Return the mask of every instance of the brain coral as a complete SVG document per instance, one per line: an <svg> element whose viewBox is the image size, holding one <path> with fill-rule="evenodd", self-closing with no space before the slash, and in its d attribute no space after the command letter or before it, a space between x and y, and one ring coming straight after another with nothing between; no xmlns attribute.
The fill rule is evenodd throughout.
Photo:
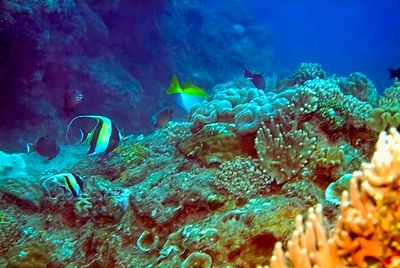
<svg viewBox="0 0 400 268"><path fill-rule="evenodd" d="M208 124L218 122L233 123L238 133L241 134L255 133L261 125L261 123L264 119L273 114L277 107L287 104L287 100L279 95L267 94L263 91L258 89L249 81L240 81L230 82L217 86L212 90L216 92L211 101L205 101L193 107L189 115L189 120L192 124L192 131L195 132L199 129Z"/></svg>

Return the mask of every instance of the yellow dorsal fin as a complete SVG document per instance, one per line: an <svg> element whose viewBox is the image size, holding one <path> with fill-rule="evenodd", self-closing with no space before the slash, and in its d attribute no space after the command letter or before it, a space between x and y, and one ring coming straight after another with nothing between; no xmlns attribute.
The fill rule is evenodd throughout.
<svg viewBox="0 0 400 268"><path fill-rule="evenodd" d="M183 92L186 94L193 96L198 96L207 97L208 94L202 89L200 88L188 81L186 81L183 88Z"/></svg>
<svg viewBox="0 0 400 268"><path fill-rule="evenodd" d="M166 92L167 94L171 94L180 93L182 92L182 88L180 87L179 82L175 74L172 77L170 84Z"/></svg>

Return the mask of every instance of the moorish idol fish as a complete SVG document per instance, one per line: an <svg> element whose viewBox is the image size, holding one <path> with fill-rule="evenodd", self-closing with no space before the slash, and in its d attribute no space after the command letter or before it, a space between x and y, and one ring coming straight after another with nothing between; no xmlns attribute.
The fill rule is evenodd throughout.
<svg viewBox="0 0 400 268"><path fill-rule="evenodd" d="M39 138L35 144L30 143L26 144L26 150L27 154L34 152L41 156L46 157L50 160L54 158L59 153L60 149L60 148L56 141L46 136L47 137L43 137Z"/></svg>
<svg viewBox="0 0 400 268"><path fill-rule="evenodd" d="M108 118L103 116L93 115L81 115L83 116L78 116L72 119L68 126L66 134L67 140L69 140L68 135L69 130L73 122L78 119L85 118L91 118L96 120L96 125L90 132L86 132L80 127L81 137L79 144L85 141L89 141L89 149L87 153L88 155L101 154L107 154L116 148L119 144L122 139L122 135L116 125Z"/></svg>
<svg viewBox="0 0 400 268"><path fill-rule="evenodd" d="M163 127L164 126L172 119L173 109L171 108L165 108L152 115L151 120L152 126L155 128Z"/></svg>
<svg viewBox="0 0 400 268"><path fill-rule="evenodd" d="M51 195L51 191L50 191L49 187L51 184L56 186L60 188L64 191L64 194L71 194L75 197L79 197L82 193L83 189L83 179L81 176L74 173L59 173L61 174L57 174L45 179L42 183L43 188Z"/></svg>
<svg viewBox="0 0 400 268"><path fill-rule="evenodd" d="M243 76L250 79L255 86L256 88L261 89L265 89L265 81L263 75L259 73L253 73L246 69L244 69L244 73Z"/></svg>
<svg viewBox="0 0 400 268"><path fill-rule="evenodd" d="M184 87L181 87L177 78L175 74L174 74L171 80L171 82L166 92L168 94L176 94L177 98L176 100L179 106L187 112L189 112L194 105L206 99L208 95L204 90L196 86L189 82L185 82Z"/></svg>
<svg viewBox="0 0 400 268"><path fill-rule="evenodd" d="M391 79L397 77L395 78L400 79L400 68L396 70L394 69L386 69L388 70L390 74L390 78L388 79Z"/></svg>

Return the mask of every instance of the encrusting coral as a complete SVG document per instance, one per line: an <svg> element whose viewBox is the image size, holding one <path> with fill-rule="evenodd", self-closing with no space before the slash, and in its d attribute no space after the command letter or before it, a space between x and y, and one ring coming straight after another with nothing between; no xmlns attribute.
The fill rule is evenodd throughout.
<svg viewBox="0 0 400 268"><path fill-rule="evenodd" d="M212 170L213 178L213 183L217 188L228 192L234 196L240 198L249 198L258 194L268 192L270 181L268 176L260 170L252 158L235 157L232 161L225 161L217 168Z"/></svg>
<svg viewBox="0 0 400 268"><path fill-rule="evenodd" d="M400 135L396 129L392 128L389 135L385 132L381 132L371 163L362 163L362 170L353 173L349 191L344 191L342 195L341 213L332 232L329 232L328 224L325 222L320 204L315 210L311 208L304 229L302 217L298 217L296 221L296 230L288 243L287 252L283 250L282 243L277 243L270 263L271 268L291 267L295 268L320 267L346 267L350 266L365 267L398 267L400 263L400 213L398 209L400 202Z"/></svg>
<svg viewBox="0 0 400 268"><path fill-rule="evenodd" d="M15 241L17 241L21 234L21 232L19 229L20 224L18 222L13 216L8 214L5 210L0 210L0 254L6 253L8 249L13 245Z"/></svg>
<svg viewBox="0 0 400 268"><path fill-rule="evenodd" d="M212 123L205 126L183 142L178 147L181 152L188 157L197 159L205 165L220 164L224 161L229 161L235 158L235 156L247 156L251 154L253 150L253 144L247 146L242 142L246 142L246 139L241 139L237 133L233 124L221 123Z"/></svg>

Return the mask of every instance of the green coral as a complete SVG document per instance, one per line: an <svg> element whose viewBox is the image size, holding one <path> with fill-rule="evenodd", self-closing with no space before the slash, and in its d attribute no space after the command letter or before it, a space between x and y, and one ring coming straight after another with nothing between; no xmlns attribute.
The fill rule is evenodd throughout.
<svg viewBox="0 0 400 268"><path fill-rule="evenodd" d="M0 210L0 253L1 255L7 252L10 247L17 241L20 235L19 224L17 220L5 211L4 210Z"/></svg>
<svg viewBox="0 0 400 268"><path fill-rule="evenodd" d="M398 127L400 124L400 100L399 102L400 94L400 81L396 81L392 86L385 90L384 96L380 99L378 103L378 107L371 111L370 116L368 120L368 125L371 130L378 132L385 130L387 130L392 127Z"/></svg>
<svg viewBox="0 0 400 268"><path fill-rule="evenodd" d="M265 173L269 175L274 180L279 184L285 182L298 175L308 163L311 155L315 149L317 139L312 132L309 125L304 124L305 127L301 128L297 127L294 121L283 123L273 118L267 122L263 123L262 127L258 130L255 142L256 150Z"/></svg>
<svg viewBox="0 0 400 268"><path fill-rule="evenodd" d="M377 132L381 132L382 131L387 130L392 127L398 127L400 124L400 109L396 108L388 107L382 107L384 108L379 107L371 111L371 115L368 121L368 124L369 128Z"/></svg>
<svg viewBox="0 0 400 268"><path fill-rule="evenodd" d="M50 255L52 251L50 246L42 243L36 242L31 242L29 243L25 243L14 247L9 251L8 256L8 261L7 268L20 268L22 267L27 268L47 268L50 261Z"/></svg>
<svg viewBox="0 0 400 268"><path fill-rule="evenodd" d="M79 197L76 202L74 206L75 212L77 215L83 218L86 218L90 216L90 211L93 207L93 205L88 198Z"/></svg>
<svg viewBox="0 0 400 268"><path fill-rule="evenodd" d="M292 87L296 85L301 85L305 83L306 81L311 80L318 78L319 79L323 79L327 76L325 72L322 68L320 64L314 63L301 63L296 69L293 74L287 77L283 80L279 82L278 87L280 89L288 87Z"/></svg>
<svg viewBox="0 0 400 268"><path fill-rule="evenodd" d="M344 150L340 146L336 147L331 147L326 144L323 146L319 147L317 151L316 152L315 159L315 163L317 167L324 168L328 169L333 167L340 166L344 158Z"/></svg>
<svg viewBox="0 0 400 268"><path fill-rule="evenodd" d="M179 147L180 150L185 156L197 159L205 165L221 164L225 161L233 160L237 156L248 156L251 152L248 151L249 146L243 146L242 139L240 139L234 125L225 123L212 123L205 126L182 143Z"/></svg>
<svg viewBox="0 0 400 268"><path fill-rule="evenodd" d="M139 143L134 143L130 144L125 144L121 145L115 149L113 153L116 155L114 156L120 157L122 162L124 166L136 166L142 164L145 160L146 158L150 156L150 152L146 147Z"/></svg>
<svg viewBox="0 0 400 268"><path fill-rule="evenodd" d="M233 160L224 162L217 168L212 170L213 178L213 183L217 188L228 192L236 197L245 198L251 197L263 192L268 191L268 183L269 179L258 167L252 158L237 157Z"/></svg>

